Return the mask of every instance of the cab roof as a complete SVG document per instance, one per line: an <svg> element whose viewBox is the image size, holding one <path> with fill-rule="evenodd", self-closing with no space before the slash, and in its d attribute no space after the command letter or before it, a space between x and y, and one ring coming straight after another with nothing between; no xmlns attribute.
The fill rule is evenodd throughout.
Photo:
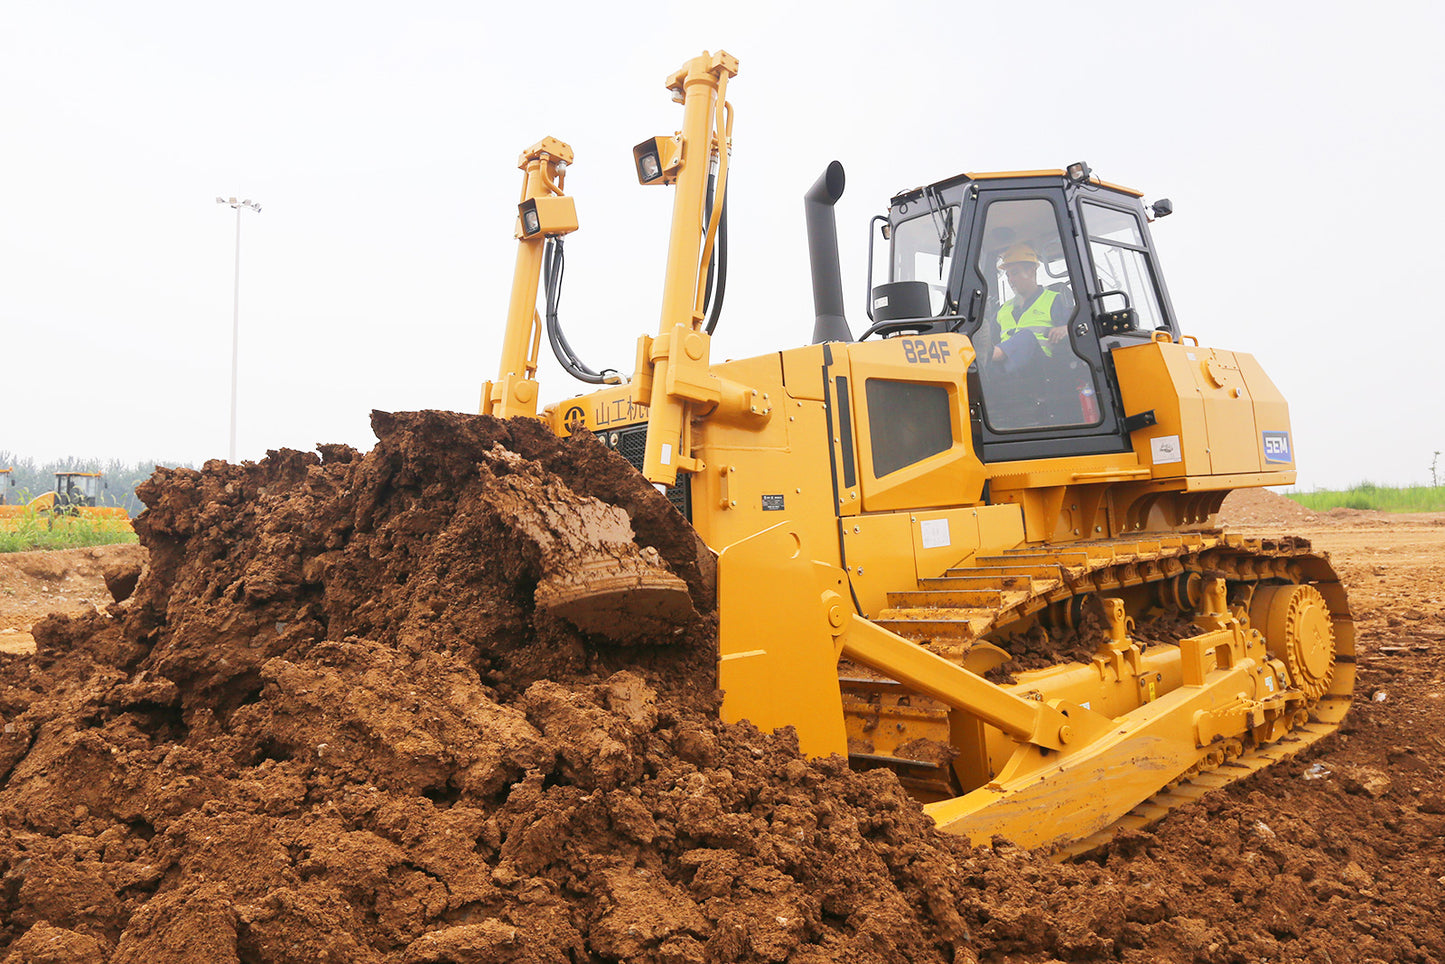
<svg viewBox="0 0 1445 964"><path fill-rule="evenodd" d="M973 181L1044 178L1067 178L1066 172L1061 169L1043 169L1039 170L998 172L969 172L953 176L930 185L922 186L900 192L891 199L890 204L910 199L922 193L926 187L943 188ZM1090 177L1088 183L1138 198L1143 198L1143 192L1132 188L1104 181L1097 177Z"/></svg>

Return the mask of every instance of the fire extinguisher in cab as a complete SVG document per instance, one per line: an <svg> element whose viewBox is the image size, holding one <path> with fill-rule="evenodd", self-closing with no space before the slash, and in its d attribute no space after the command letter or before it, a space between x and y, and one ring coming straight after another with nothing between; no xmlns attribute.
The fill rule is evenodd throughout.
<svg viewBox="0 0 1445 964"><path fill-rule="evenodd" d="M1091 380L1086 380L1080 384L1079 393L1083 423L1096 423L1099 419L1099 410L1097 402L1096 393Z"/></svg>

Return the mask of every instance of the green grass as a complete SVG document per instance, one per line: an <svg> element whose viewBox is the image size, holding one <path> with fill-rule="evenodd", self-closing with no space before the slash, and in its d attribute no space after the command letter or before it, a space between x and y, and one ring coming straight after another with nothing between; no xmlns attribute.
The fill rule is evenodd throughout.
<svg viewBox="0 0 1445 964"><path fill-rule="evenodd" d="M47 516L28 510L18 516L0 518L0 553L48 549L59 549L122 543L136 543L138 539L126 520L111 518L88 519L82 518L63 518L52 527Z"/></svg>
<svg viewBox="0 0 1445 964"><path fill-rule="evenodd" d="M1384 487L1367 482L1362 482L1346 490L1318 490L1310 492L1285 492L1287 497L1311 510L1319 512L1341 507L1345 508L1402 513L1445 511L1445 486Z"/></svg>

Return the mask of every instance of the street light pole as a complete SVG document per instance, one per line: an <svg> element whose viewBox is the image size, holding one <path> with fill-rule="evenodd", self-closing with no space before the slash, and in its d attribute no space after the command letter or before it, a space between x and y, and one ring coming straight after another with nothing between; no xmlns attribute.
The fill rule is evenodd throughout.
<svg viewBox="0 0 1445 964"><path fill-rule="evenodd" d="M239 284L241 213L243 209L250 209L259 214L262 206L257 202L247 199L239 201L234 197L224 198L218 196L215 203L228 205L236 211L235 271L234 276L232 365L229 452L228 458L233 464L236 460L237 404L239 323Z"/></svg>

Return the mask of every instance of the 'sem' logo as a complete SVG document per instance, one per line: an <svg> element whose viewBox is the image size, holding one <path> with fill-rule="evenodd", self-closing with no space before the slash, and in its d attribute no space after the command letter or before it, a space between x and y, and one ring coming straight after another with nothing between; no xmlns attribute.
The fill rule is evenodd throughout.
<svg viewBox="0 0 1445 964"><path fill-rule="evenodd" d="M1291 452L1289 434L1285 432L1263 432L1262 437L1264 454L1266 463L1289 463L1293 461Z"/></svg>

